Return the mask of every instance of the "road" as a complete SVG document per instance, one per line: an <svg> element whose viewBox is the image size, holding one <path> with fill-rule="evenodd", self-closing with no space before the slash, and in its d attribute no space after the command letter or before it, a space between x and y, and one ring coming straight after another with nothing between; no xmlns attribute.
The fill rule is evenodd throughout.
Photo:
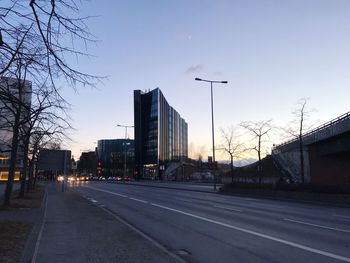
<svg viewBox="0 0 350 263"><path fill-rule="evenodd" d="M167 248L177 254L187 262L350 262L350 208L345 208L315 205L311 204L222 195L215 193L208 193L151 187L135 185L98 182L85 182L70 187L92 203L105 209L118 216Z"/></svg>

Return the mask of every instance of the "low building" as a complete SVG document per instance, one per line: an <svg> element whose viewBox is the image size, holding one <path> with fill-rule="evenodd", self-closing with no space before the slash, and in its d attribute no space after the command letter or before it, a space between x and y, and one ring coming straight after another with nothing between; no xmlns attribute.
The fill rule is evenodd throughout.
<svg viewBox="0 0 350 263"><path fill-rule="evenodd" d="M41 177L51 180L55 180L59 175L69 175L71 170L71 151L67 150L58 150L46 149L42 149L39 153L37 169Z"/></svg>

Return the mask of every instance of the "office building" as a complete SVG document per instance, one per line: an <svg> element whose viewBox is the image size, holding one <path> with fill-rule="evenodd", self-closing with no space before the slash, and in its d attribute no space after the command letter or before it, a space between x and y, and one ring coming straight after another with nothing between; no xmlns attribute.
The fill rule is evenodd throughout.
<svg viewBox="0 0 350 263"><path fill-rule="evenodd" d="M162 179L164 171L170 162L185 160L188 156L188 125L175 109L170 106L159 88L147 92L143 92L139 90L134 90L134 103L135 161L136 174L138 178L145 178Z"/></svg>
<svg viewBox="0 0 350 263"><path fill-rule="evenodd" d="M97 145L97 149L98 169L100 170L99 175L106 177L125 176L133 177L134 157L134 140L130 139L105 139L103 140L98 140Z"/></svg>
<svg viewBox="0 0 350 263"><path fill-rule="evenodd" d="M20 112L20 127L25 129L28 125L27 117L30 113L31 102L32 86L30 81L25 81L7 77L0 77L0 180L7 180L10 156L11 156L11 148L13 133L13 127L15 120L15 114ZM23 165L23 145L20 140L17 151L17 159L16 161L17 165L15 175L15 180L19 180L19 175Z"/></svg>

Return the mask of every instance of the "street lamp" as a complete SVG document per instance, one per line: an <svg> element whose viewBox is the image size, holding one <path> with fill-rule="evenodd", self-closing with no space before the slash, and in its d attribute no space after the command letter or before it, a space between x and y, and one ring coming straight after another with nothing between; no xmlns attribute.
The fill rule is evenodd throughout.
<svg viewBox="0 0 350 263"><path fill-rule="evenodd" d="M226 84L229 82L225 81L221 81L207 80L199 78L195 78L196 82L197 81L209 82L211 86L211 109L212 127L212 144L213 158L214 168L215 166L215 148L214 131L214 121L213 104L213 83L217 83ZM216 175L214 170L214 191L216 191Z"/></svg>
<svg viewBox="0 0 350 263"><path fill-rule="evenodd" d="M126 145L127 133L127 129L130 128L134 128L134 126L123 125L117 124L118 127L122 127L125 128L125 135L124 150L124 178L126 178L126 171L127 165L126 150Z"/></svg>

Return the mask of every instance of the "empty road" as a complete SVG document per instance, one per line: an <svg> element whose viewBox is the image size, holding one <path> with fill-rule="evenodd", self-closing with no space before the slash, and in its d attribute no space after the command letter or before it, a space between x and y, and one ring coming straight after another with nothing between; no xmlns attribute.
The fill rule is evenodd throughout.
<svg viewBox="0 0 350 263"><path fill-rule="evenodd" d="M350 208L323 206L312 204L221 195L214 193L208 193L123 184L99 182L85 182L71 185L70 188L79 193L92 203L118 216L164 246L187 262L350 262Z"/></svg>

